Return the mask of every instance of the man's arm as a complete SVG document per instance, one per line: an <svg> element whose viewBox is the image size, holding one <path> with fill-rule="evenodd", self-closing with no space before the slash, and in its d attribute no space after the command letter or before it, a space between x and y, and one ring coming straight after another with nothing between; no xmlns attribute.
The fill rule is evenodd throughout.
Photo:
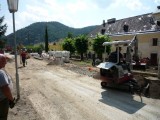
<svg viewBox="0 0 160 120"><path fill-rule="evenodd" d="M13 101L14 99L12 95L11 91L8 85L5 85L0 88L5 96L9 99L7 100Z"/></svg>

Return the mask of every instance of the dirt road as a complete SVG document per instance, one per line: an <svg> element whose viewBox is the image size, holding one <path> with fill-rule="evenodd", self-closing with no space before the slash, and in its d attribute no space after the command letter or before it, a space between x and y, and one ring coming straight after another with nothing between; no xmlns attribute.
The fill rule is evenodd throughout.
<svg viewBox="0 0 160 120"><path fill-rule="evenodd" d="M64 69L60 66L51 65L47 65L45 61L34 59L32 58L28 60L27 67L21 67L21 64L17 65L19 66L20 90L21 98L16 105L15 108L11 109L9 113L9 120L160 120L160 99L155 99L147 98L143 97L141 102L140 96L135 95L131 95L131 94L111 89L102 89L100 85L100 81L87 76L78 74L69 70ZM13 77L15 83L15 65L13 61L7 64L6 68ZM14 84L14 90L17 89ZM16 96L16 92L14 91L15 96Z"/></svg>

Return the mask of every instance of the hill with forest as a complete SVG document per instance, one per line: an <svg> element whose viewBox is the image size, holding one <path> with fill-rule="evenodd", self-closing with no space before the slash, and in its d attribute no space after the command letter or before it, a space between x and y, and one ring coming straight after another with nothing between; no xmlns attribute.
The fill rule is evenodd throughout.
<svg viewBox="0 0 160 120"><path fill-rule="evenodd" d="M66 37L67 37L68 33L72 33L73 35L73 37L75 37L82 34L88 34L95 29L96 29L97 25L85 27L83 28L75 28L69 27L61 23L57 22L36 22L24 28L20 29L16 31L16 36L17 44L30 45L31 45L43 42L45 41L45 29L47 25L48 34L48 38L49 42L55 42ZM6 35L8 44L12 45L14 41L13 38L14 38L13 33L7 36Z"/></svg>

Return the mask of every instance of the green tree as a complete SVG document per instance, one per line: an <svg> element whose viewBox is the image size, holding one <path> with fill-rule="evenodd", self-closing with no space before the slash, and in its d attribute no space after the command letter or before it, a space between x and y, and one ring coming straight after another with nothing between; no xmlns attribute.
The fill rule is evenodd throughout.
<svg viewBox="0 0 160 120"><path fill-rule="evenodd" d="M109 37L110 36L102 35L97 35L95 39L94 37L93 47L93 51L94 49L95 53L97 53L99 59L102 59L102 53L104 52L105 48L102 44L105 42L110 42L111 41ZM106 51L109 55L111 48L111 46L106 46Z"/></svg>
<svg viewBox="0 0 160 120"><path fill-rule="evenodd" d="M73 38L73 34L70 32L69 31L67 37L69 38Z"/></svg>
<svg viewBox="0 0 160 120"><path fill-rule="evenodd" d="M48 44L48 32L47 27L46 25L45 34L45 52L48 52L49 49Z"/></svg>
<svg viewBox="0 0 160 120"><path fill-rule="evenodd" d="M4 20L4 16L2 17L0 17L0 48L4 48L5 44L5 41L1 39L4 39L4 35L7 29L7 25L5 23L4 25L2 24Z"/></svg>
<svg viewBox="0 0 160 120"><path fill-rule="evenodd" d="M42 49L40 50L44 50L44 46L45 45L41 44L38 46Z"/></svg>
<svg viewBox="0 0 160 120"><path fill-rule="evenodd" d="M32 52L39 52L43 50L44 49L44 45L42 44L39 44L35 45L30 45L26 46L27 50L31 50L32 48Z"/></svg>
<svg viewBox="0 0 160 120"><path fill-rule="evenodd" d="M75 51L74 42L73 44L73 39L69 38L65 38L64 42L62 44L62 48L65 50L70 51L70 55L72 55Z"/></svg>
<svg viewBox="0 0 160 120"><path fill-rule="evenodd" d="M4 48L5 44L6 43L2 40L0 40L0 49Z"/></svg>
<svg viewBox="0 0 160 120"><path fill-rule="evenodd" d="M76 50L81 56L81 60L83 60L83 54L87 52L88 48L88 39L85 35L81 35L75 38L75 44L74 42Z"/></svg>
<svg viewBox="0 0 160 120"><path fill-rule="evenodd" d="M0 17L0 38L4 35L7 29L7 25L6 24L2 25L2 24L4 20L4 16L2 17Z"/></svg>

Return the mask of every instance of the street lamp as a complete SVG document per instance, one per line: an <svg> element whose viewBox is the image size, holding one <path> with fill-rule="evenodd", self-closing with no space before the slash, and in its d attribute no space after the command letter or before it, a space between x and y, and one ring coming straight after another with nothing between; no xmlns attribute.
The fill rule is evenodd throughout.
<svg viewBox="0 0 160 120"><path fill-rule="evenodd" d="M14 47L15 57L15 61L16 75L16 87L17 89L16 88L17 92L17 100L20 99L19 83L19 81L18 69L17 62L17 49L16 45L17 47L16 41L15 26L15 18L14 13L18 11L18 0L7 0L8 6L8 10L9 8L10 13L12 13L13 21L13 25L14 39Z"/></svg>

